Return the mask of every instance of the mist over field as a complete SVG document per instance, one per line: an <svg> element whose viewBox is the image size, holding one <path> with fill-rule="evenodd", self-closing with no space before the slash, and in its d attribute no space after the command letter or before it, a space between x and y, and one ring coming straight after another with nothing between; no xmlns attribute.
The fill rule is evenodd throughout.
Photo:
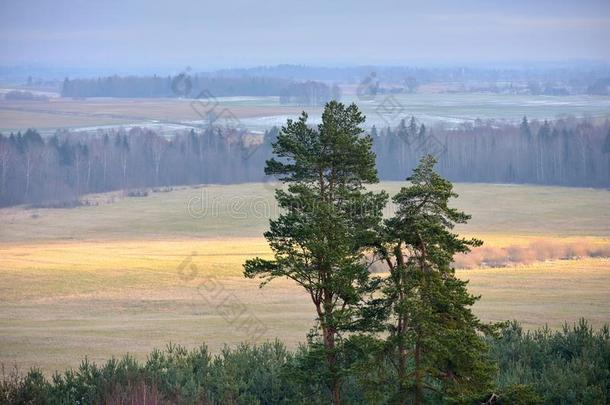
<svg viewBox="0 0 610 405"><path fill-rule="evenodd" d="M393 1L154 1L0 0L0 404L610 404L610 4L607 0L561 1Z"/></svg>

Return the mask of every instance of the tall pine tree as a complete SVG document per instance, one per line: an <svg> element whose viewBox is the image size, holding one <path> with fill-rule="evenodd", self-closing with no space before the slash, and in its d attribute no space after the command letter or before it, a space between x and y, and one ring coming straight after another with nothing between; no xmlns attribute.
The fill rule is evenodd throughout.
<svg viewBox="0 0 610 405"><path fill-rule="evenodd" d="M470 310L478 298L469 294L466 288L467 282L457 278L451 265L455 254L468 252L471 246L479 246L482 242L476 239L465 239L452 232L453 224L466 222L470 217L464 213L448 206L449 199L457 196L451 183L434 172L435 159L428 155L423 157L410 178L411 186L403 188L392 198L397 207L395 216L385 221L385 235L378 251L389 268L390 274L383 289L389 322L387 343L398 374L397 402L404 403L410 398L414 404L422 404L432 394L445 401L449 399L463 401L485 392L491 385L493 366L486 356L487 349L478 333L492 331L491 327L482 323Z"/></svg>
<svg viewBox="0 0 610 405"><path fill-rule="evenodd" d="M321 344L328 371L328 384L333 404L339 404L341 380L338 359L343 331L352 329L359 310L365 297L372 289L364 256L366 247L373 243L387 197L385 193L376 194L365 189L365 185L378 182L371 137L363 135L361 125L365 119L355 104L347 106L332 100L325 107L320 125L315 129L308 126L305 112L297 121L288 120L273 146L274 158L268 161L265 171L267 175L277 175L287 188L276 190L276 199L283 212L276 220L270 220L270 230L264 234L274 254L274 260L253 259L246 262L244 273L246 277L262 277L265 283L276 277L285 277L293 280L307 291L315 308L321 335L317 341Z"/></svg>

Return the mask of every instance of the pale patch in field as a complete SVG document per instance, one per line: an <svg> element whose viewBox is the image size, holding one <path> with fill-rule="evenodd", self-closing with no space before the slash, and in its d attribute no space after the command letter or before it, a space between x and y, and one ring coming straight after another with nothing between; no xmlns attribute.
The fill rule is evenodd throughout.
<svg viewBox="0 0 610 405"><path fill-rule="evenodd" d="M473 248L469 254L459 254L455 256L454 267L462 269L470 269L480 267L504 267L532 263L537 261L578 259L587 257L610 258L610 239L589 237L585 238L555 238L548 237L544 238L532 238L527 242L506 244L506 242L498 244L499 240L491 238L495 244L486 239L484 246Z"/></svg>

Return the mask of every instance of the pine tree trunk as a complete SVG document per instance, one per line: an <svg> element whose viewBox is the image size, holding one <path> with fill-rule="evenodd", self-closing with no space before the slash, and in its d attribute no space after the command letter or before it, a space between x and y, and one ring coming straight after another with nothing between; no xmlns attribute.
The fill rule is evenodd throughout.
<svg viewBox="0 0 610 405"><path fill-rule="evenodd" d="M423 404L423 386L421 368L421 346L418 338L415 349L415 391L414 404L419 405Z"/></svg>
<svg viewBox="0 0 610 405"><path fill-rule="evenodd" d="M326 294L325 301L326 305L322 305L321 302L313 299L320 322L320 327L322 330L323 342L328 368L329 366L330 376L329 387L331 392L332 402L335 405L340 405L340 381L337 372L337 361L335 349L335 340L336 330L327 323L326 319L329 307L328 296Z"/></svg>
<svg viewBox="0 0 610 405"><path fill-rule="evenodd" d="M404 322L402 315L399 319L398 327L398 331L401 337L398 349L399 351L399 368L398 372L399 382L399 395L401 404L405 404L407 395L406 388L406 368L407 352L406 347L404 341L404 326L403 328Z"/></svg>
<svg viewBox="0 0 610 405"><path fill-rule="evenodd" d="M330 383L330 387L332 399L332 403L335 405L340 405L340 383L337 371L337 361L335 349L335 333L334 329L329 327L326 325L322 325L323 333L323 341L324 345L331 378Z"/></svg>
<svg viewBox="0 0 610 405"><path fill-rule="evenodd" d="M403 405L406 401L406 374L407 352L405 341L406 326L407 322L406 316L404 313L400 313L398 317L397 333L400 339L398 347L399 355L399 368L398 372L399 380L399 390L400 400ZM394 252L396 259L396 268L398 272L399 298L399 303L403 304L406 298L404 290L405 286L406 271L404 257L402 253L402 242L396 248Z"/></svg>

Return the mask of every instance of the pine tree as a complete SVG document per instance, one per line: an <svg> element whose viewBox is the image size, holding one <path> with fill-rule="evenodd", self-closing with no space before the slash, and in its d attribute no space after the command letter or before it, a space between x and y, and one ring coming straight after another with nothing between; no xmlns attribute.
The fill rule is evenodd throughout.
<svg viewBox="0 0 610 405"><path fill-rule="evenodd" d="M531 130L526 116L524 116L520 125L520 131L521 135L527 137L525 138L530 139L532 134L531 135Z"/></svg>
<svg viewBox="0 0 610 405"><path fill-rule="evenodd" d="M412 137L410 138L415 138L417 134L418 129L415 117L413 116L412 116L408 127L409 135Z"/></svg>
<svg viewBox="0 0 610 405"><path fill-rule="evenodd" d="M493 367L486 357L486 347L477 332L491 332L493 328L484 324L472 313L471 308L478 298L469 294L466 288L467 282L457 278L451 265L455 254L468 252L470 247L482 245L481 240L461 238L451 231L455 223L465 223L470 217L464 213L448 206L449 199L457 196L451 183L438 175L434 170L435 160L430 154L423 157L410 178L411 186L403 188L392 198L397 207L395 216L385 221L384 241L379 247L380 256L389 267L390 275L386 280L384 290L389 322L389 336L387 342L391 352L397 357L396 361L399 384L397 391L399 402L405 402L410 395L415 404L423 404L426 390L432 392L444 399L465 400L490 388Z"/></svg>
<svg viewBox="0 0 610 405"><path fill-rule="evenodd" d="M278 175L287 188L276 190L276 199L283 212L276 220L270 220L270 230L264 234L274 253L274 260L253 259L246 262L244 273L247 278L263 277L263 284L276 277L285 277L293 280L307 291L315 307L321 335L322 350L328 370L328 384L334 404L340 403L340 373L338 361L342 332L352 329L365 295L373 290L364 258L365 249L373 243L387 197L385 193L376 194L365 190L364 185L378 182L371 136L364 136L361 126L365 119L355 104L347 106L332 100L325 107L321 123L316 130L308 126L306 112L296 121L289 120L273 145L274 158L268 161L265 171L266 175Z"/></svg>

